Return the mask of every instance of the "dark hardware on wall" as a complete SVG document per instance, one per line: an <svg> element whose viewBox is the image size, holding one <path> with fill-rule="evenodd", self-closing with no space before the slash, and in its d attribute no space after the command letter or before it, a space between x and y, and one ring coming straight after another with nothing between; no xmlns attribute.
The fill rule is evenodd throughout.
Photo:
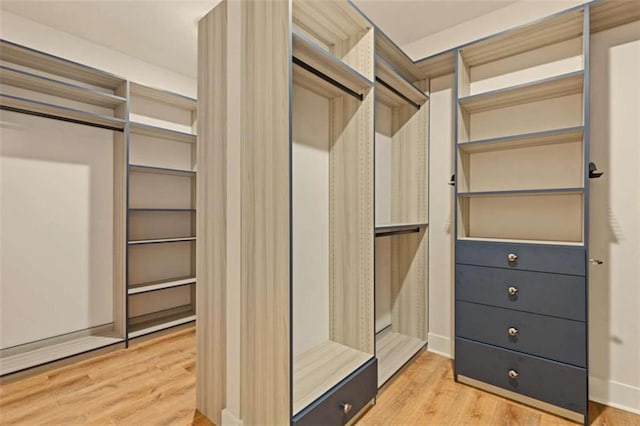
<svg viewBox="0 0 640 426"><path fill-rule="evenodd" d="M592 179L598 178L602 176L605 173L603 172L598 172L597 170L597 166L594 162L590 162L589 165L589 178Z"/></svg>
<svg viewBox="0 0 640 426"><path fill-rule="evenodd" d="M451 175L450 182L449 180L448 185L453 186L455 186L455 174Z"/></svg>

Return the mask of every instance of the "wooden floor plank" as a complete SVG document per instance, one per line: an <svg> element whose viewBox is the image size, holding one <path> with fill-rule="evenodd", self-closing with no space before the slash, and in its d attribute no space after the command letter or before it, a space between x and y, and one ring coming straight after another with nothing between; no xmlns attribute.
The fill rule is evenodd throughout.
<svg viewBox="0 0 640 426"><path fill-rule="evenodd" d="M0 386L0 425L23 425L27 426L60 424L153 426L158 425L185 425L212 426L211 422L195 410L195 329L191 328L133 344L129 349L120 350ZM362 426L414 425L490 425L555 426L575 424L566 420L453 381L451 360L424 351L385 387L377 399L377 404L368 411L358 423ZM640 416L591 402L589 407L593 426L640 426Z"/></svg>

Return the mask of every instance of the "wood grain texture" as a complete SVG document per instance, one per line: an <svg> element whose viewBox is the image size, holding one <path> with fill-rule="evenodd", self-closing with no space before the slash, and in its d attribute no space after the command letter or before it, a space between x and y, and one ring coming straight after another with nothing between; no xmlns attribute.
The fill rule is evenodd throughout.
<svg viewBox="0 0 640 426"><path fill-rule="evenodd" d="M254 1L242 3L242 50L243 56L241 98L242 102L241 173L242 224L241 237L241 316L242 343L241 368L241 415L245 425L267 424L280 425L288 424L290 420L290 279L290 174L291 42L291 6L289 1Z"/></svg>
<svg viewBox="0 0 640 426"><path fill-rule="evenodd" d="M376 28L375 33L375 46L376 54L378 55L386 61L393 64L403 77L412 81L416 81L427 77L419 77L417 68L411 58L404 53L389 37L380 30Z"/></svg>
<svg viewBox="0 0 640 426"><path fill-rule="evenodd" d="M294 358L293 374L293 411L294 415L306 407L370 359L371 355L331 341L327 341Z"/></svg>
<svg viewBox="0 0 640 426"><path fill-rule="evenodd" d="M635 21L640 20L640 3L636 0L604 0L590 5L590 32L594 33Z"/></svg>
<svg viewBox="0 0 640 426"><path fill-rule="evenodd" d="M198 134L197 152L198 170L196 181L197 200L196 233L202 236L196 243L196 275L198 282L196 294L198 364L196 393L198 410L217 423L221 422L221 411L225 407L226 355L224 342L226 338L226 297L227 257L226 253L227 239L226 225L227 211L227 147L229 140L227 129L227 82L226 53L228 3L223 1L199 22L198 31Z"/></svg>
<svg viewBox="0 0 640 426"><path fill-rule="evenodd" d="M195 354L196 342L195 329L191 328L142 342L135 341L131 347L7 384L0 385L0 423L15 425L68 424L165 425L213 425L210 421L195 409ZM453 381L452 360L424 351L386 387L378 397L377 404L360 419L358 425L439 424L443 425L478 424L574 425L569 421ZM593 426L615 425L626 426L638 425L640 416L592 402L589 409Z"/></svg>
<svg viewBox="0 0 640 426"><path fill-rule="evenodd" d="M128 175L127 171L129 155L129 127L127 123L123 132L114 132L113 171L114 181L113 230L114 234L113 241L114 252L113 269L113 324L114 332L123 339L126 335L127 319L126 305L127 289L126 263L127 259L127 240L128 236L127 223L127 214L128 204L127 200L128 188ZM124 82L115 90L115 94L128 100L114 109L114 116L123 119L129 118L129 82Z"/></svg>
<svg viewBox="0 0 640 426"><path fill-rule="evenodd" d="M330 156L330 290L330 339L369 354L374 354L374 267L373 263L374 251L373 193L374 189L373 171L374 133L374 92L369 90L362 102L347 95L330 101L330 135L331 139ZM366 75L373 75L374 70L373 51L373 32L360 39L357 49L361 52L350 56L351 65L361 70Z"/></svg>
<svg viewBox="0 0 640 426"><path fill-rule="evenodd" d="M426 345L426 341L417 338L394 332L390 330L386 330L376 335L376 348L378 360L378 387L382 386L409 361L415 356L418 351Z"/></svg>
<svg viewBox="0 0 640 426"><path fill-rule="evenodd" d="M454 72L455 50L452 50L441 53L416 61L415 65L417 77L416 80L421 79L429 79L438 77L453 73Z"/></svg>
<svg viewBox="0 0 640 426"><path fill-rule="evenodd" d="M381 56L376 55L375 64L375 72L376 78L383 80L387 84L391 86L407 98L419 105L424 104L428 98L423 91L419 89L415 86L398 72L395 67L386 61ZM380 90L380 86L376 86L376 90Z"/></svg>

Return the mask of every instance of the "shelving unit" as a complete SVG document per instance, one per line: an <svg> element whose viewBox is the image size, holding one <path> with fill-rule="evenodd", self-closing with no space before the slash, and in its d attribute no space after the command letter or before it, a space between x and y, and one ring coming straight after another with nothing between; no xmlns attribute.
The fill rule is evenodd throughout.
<svg viewBox="0 0 640 426"><path fill-rule="evenodd" d="M378 388L382 386L427 344L427 295L428 199L427 195L428 175L428 96L420 87L427 88L426 82L411 83L383 58L379 57L376 61L376 207L375 245L376 249L376 353L378 360Z"/></svg>
<svg viewBox="0 0 640 426"><path fill-rule="evenodd" d="M3 300L3 337L0 346L0 377L101 348L124 344L126 340L125 288L126 208L126 114L128 102L128 82L117 76L0 39L0 82L2 86L0 105L3 116L2 153L3 169L3 191L7 207L19 205L27 207L17 216L9 210L3 211L3 250L18 257L6 259L13 266L2 270L3 294L12 294L12 300ZM60 214L60 209L74 209L65 198L66 192L76 190L84 184L84 191L93 191L102 194L85 200L90 210L109 204L112 210L92 211L88 217L79 217L73 213ZM65 229L65 243L74 244L74 238L79 237L89 242L82 254L70 250L60 253L60 236L55 232L33 235L28 230L54 223ZM70 299L75 300L91 285L89 300L79 300L80 305L96 303L91 297L101 297L100 303L111 308L99 310L87 318L86 312L71 308L59 315L60 304ZM86 177L62 166L52 170L48 165L73 163L75 167L85 166L98 174L86 183ZM65 269L60 273L49 273L44 278L29 272L35 266L43 270ZM37 164L23 163L17 168L11 166L14 158L38 158ZM41 225L38 203L46 203L46 225ZM22 242L34 238L37 249L30 245L28 252ZM9 229L21 229L20 238L14 240ZM15 267L21 259L28 259L29 266ZM30 199L12 198L11 194L25 194ZM85 233L94 226L101 228L90 236ZM24 319L4 322L7 316ZM48 132L46 145L42 146L42 136ZM113 200L104 200L104 194L113 194ZM96 258L88 269L87 257ZM50 291L57 288L66 289L55 294ZM47 175L48 182L37 177ZM74 266L67 270L70 261ZM68 156L73 151L73 161Z"/></svg>
<svg viewBox="0 0 640 426"><path fill-rule="evenodd" d="M491 390L497 388L518 400L548 410L552 405L557 414L587 423L587 377L586 316L577 322L574 314L560 314L550 317L544 307L530 301L553 282L573 280L572 294L563 295L568 310L586 311L586 260L588 187L588 163L589 7L581 7L456 49L456 209L456 380ZM517 288L527 285L531 271L543 272L536 275L536 288L520 295ZM492 296L482 297L474 288L485 285ZM506 297L505 281L515 290ZM531 378L540 376L551 377L543 383ZM572 305L582 299L582 306Z"/></svg>
<svg viewBox="0 0 640 426"><path fill-rule="evenodd" d="M128 298L129 338L134 338L190 322L195 320L195 237L196 220L195 197L196 135L191 129L195 128L196 101L177 94L132 83L131 94L129 172L130 176L128 221L129 225L128 258L129 263Z"/></svg>

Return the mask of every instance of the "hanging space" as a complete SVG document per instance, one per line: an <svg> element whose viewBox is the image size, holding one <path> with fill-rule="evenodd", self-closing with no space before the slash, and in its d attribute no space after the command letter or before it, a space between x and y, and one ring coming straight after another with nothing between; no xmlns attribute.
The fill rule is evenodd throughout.
<svg viewBox="0 0 640 426"><path fill-rule="evenodd" d="M428 220L428 97L425 92L426 81L413 84L381 57L377 56L375 92L376 106L375 167L375 304L376 350L378 361L378 387L382 386L427 344Z"/></svg>
<svg viewBox="0 0 640 426"><path fill-rule="evenodd" d="M195 120L196 116L196 100L166 91L131 83L128 213L128 337L133 338L190 322L195 320L195 270L196 212L195 208L196 150Z"/></svg>
<svg viewBox="0 0 640 426"><path fill-rule="evenodd" d="M4 376L93 350L124 343L126 336L125 295L126 161L126 140L127 82L115 76L3 40L0 44L0 109L0 178L2 185L0 208L0 375Z"/></svg>

